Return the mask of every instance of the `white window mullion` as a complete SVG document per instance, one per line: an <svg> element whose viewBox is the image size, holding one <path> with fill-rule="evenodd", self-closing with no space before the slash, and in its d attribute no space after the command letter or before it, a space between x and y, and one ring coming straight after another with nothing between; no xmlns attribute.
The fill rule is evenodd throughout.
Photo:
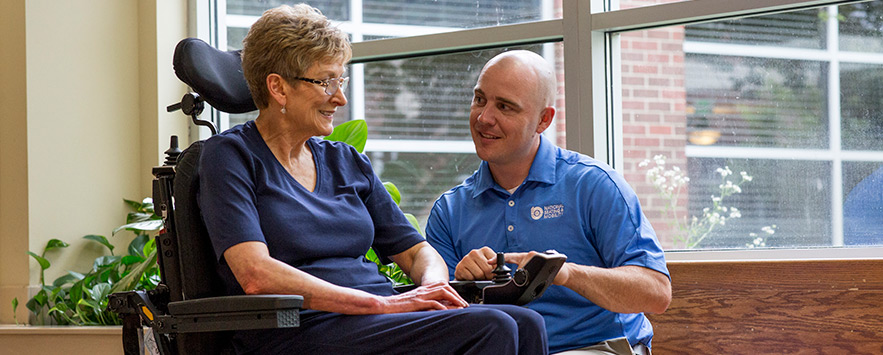
<svg viewBox="0 0 883 355"><path fill-rule="evenodd" d="M836 6L826 8L828 16L826 32L827 32L827 49L831 56L828 73L828 91L827 96L828 100L829 134L830 149L833 156L831 174L831 206L832 246L840 246L844 245L843 224L843 188L842 165L841 122L841 105L839 43L839 29L838 10Z"/></svg>

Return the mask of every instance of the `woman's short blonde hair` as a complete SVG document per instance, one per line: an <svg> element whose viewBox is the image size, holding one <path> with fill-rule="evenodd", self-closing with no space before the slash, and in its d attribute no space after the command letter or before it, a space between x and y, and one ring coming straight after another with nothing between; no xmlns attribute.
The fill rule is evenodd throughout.
<svg viewBox="0 0 883 355"><path fill-rule="evenodd" d="M317 9L305 4L299 4L294 6L283 5L266 11L251 28L244 40L241 56L243 72L255 103L260 110L269 106L269 94L266 83L267 76L275 72L294 85L293 78L301 76L313 65L320 61L330 60L345 63L352 58L351 48L347 34L336 27Z"/></svg>

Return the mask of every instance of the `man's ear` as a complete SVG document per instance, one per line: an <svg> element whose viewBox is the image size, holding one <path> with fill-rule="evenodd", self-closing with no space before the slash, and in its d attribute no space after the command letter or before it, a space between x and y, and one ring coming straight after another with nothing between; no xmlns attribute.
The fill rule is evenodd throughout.
<svg viewBox="0 0 883 355"><path fill-rule="evenodd" d="M545 131L551 124L555 114L555 107L549 106L544 108L542 112L540 117L541 119L537 126L536 133L541 133Z"/></svg>
<svg viewBox="0 0 883 355"><path fill-rule="evenodd" d="M284 107L287 102L287 94L288 92L287 81L279 75L274 73L272 73L267 76L266 81L268 92L271 98L277 102L280 106Z"/></svg>

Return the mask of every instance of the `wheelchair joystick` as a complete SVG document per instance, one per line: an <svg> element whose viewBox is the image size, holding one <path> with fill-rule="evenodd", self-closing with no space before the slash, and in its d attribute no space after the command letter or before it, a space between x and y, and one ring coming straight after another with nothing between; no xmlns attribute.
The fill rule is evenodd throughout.
<svg viewBox="0 0 883 355"><path fill-rule="evenodd" d="M505 260L504 253L498 252L496 255L496 268L492 271L494 275L493 280L494 284L502 284L511 281L511 269L505 265Z"/></svg>

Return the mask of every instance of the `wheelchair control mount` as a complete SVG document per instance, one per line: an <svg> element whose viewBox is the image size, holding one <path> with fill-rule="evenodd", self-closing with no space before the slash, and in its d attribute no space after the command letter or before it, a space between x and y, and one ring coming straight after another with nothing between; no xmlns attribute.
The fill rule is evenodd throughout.
<svg viewBox="0 0 883 355"><path fill-rule="evenodd" d="M524 305L540 297L551 284L560 269L566 260L566 256L551 250L543 253L537 253L522 267L511 273L509 268L505 266L503 253L497 253L497 267L494 271L494 280L472 281L451 281L450 284L468 303ZM405 287L397 287L398 292L404 292L417 287L412 285Z"/></svg>

